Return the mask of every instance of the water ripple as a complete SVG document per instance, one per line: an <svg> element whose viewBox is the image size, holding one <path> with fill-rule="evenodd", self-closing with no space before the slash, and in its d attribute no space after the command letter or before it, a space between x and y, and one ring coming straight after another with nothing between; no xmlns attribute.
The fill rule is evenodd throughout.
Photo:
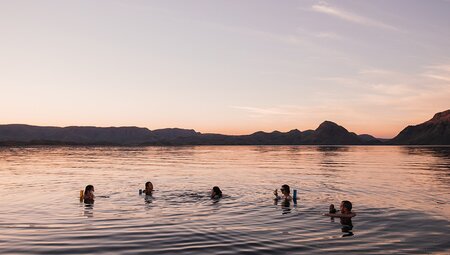
<svg viewBox="0 0 450 255"><path fill-rule="evenodd" d="M109 254L113 253L128 254L310 254L336 253L369 254L450 254L450 156L450 147L373 147L355 146L333 147L295 146L206 146L202 147L38 147L0 148L0 192L3 196L0 208L0 254ZM338 219L321 216L331 202L336 204L345 199L351 200L358 215L353 220L352 234L342 227ZM274 204L271 192L286 182L299 192L299 204L286 207ZM94 184L98 198L92 207L78 202L78 192L87 184ZM152 199L137 195L146 180L151 180L157 188ZM220 201L211 201L208 197L209 190L217 184L226 194Z"/></svg>

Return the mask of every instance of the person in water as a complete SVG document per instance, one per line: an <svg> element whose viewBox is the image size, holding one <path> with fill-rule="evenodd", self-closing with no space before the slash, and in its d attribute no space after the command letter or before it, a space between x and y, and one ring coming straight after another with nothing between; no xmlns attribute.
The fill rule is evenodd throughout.
<svg viewBox="0 0 450 255"><path fill-rule="evenodd" d="M83 197L84 203L90 204L94 203L95 198L94 191L94 186L92 185L87 185L84 192Z"/></svg>
<svg viewBox="0 0 450 255"><path fill-rule="evenodd" d="M222 198L222 192L218 186L214 186L211 191L211 199L218 199Z"/></svg>
<svg viewBox="0 0 450 255"><path fill-rule="evenodd" d="M290 195L290 189L289 185L285 184L281 186L280 191L283 194L280 196L278 195L278 191L276 188L274 192L275 198L276 201L280 200L284 200L284 201L288 202L292 201L292 197Z"/></svg>
<svg viewBox="0 0 450 255"><path fill-rule="evenodd" d="M145 183L145 188L144 192L146 195L150 195L151 196L153 192L154 188L153 190L153 184L149 181Z"/></svg>
<svg viewBox="0 0 450 255"><path fill-rule="evenodd" d="M335 208L334 204L331 204L329 207L329 213L331 214L335 214L337 211Z"/></svg>
<svg viewBox="0 0 450 255"><path fill-rule="evenodd" d="M345 200L341 202L340 207L340 213L337 213L335 209L334 209L334 205L330 205L330 213L326 214L324 214L325 216L334 217L347 218L351 218L356 216L356 213L352 212L352 203L349 201ZM332 214L332 208L334 211Z"/></svg>
<svg viewBox="0 0 450 255"><path fill-rule="evenodd" d="M330 205L330 213L324 215L327 216L334 217L338 217L340 218L340 222L342 226L341 229L344 234L343 237L349 236L353 236L352 228L353 230L352 217L356 217L356 213L352 212L352 203L349 201L345 200L341 202L340 207L340 213L336 213L336 208L335 210L334 205ZM333 214L332 212L333 210L334 208L334 212Z"/></svg>

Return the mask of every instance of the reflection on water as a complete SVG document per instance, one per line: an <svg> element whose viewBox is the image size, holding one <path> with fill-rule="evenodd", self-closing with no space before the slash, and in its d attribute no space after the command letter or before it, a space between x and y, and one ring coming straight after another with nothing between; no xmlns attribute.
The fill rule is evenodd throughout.
<svg viewBox="0 0 450 255"><path fill-rule="evenodd" d="M145 202L148 204L152 203L154 198L153 197L152 195L143 195L144 197Z"/></svg>
<svg viewBox="0 0 450 255"><path fill-rule="evenodd" d="M285 202L281 202L282 211L283 213L281 214L286 214L291 213L291 206L289 201L283 201Z"/></svg>
<svg viewBox="0 0 450 255"><path fill-rule="evenodd" d="M274 205L277 206L279 205L282 211L282 214L287 214L291 212L291 202L288 200L280 199L282 200L276 199L274 199Z"/></svg>
<svg viewBox="0 0 450 255"><path fill-rule="evenodd" d="M83 215L89 218L93 217L94 215L93 210L94 206L93 203L89 204L90 203L85 203L84 208L84 213Z"/></svg>
<svg viewBox="0 0 450 255"><path fill-rule="evenodd" d="M342 226L341 229L344 234L343 233L343 237L352 236L354 235L352 231L353 230L353 226L352 219L350 218L340 218L340 222Z"/></svg>
<svg viewBox="0 0 450 255"><path fill-rule="evenodd" d="M402 149L405 154L412 155L419 157L426 155L429 155L429 158L434 159L441 159L439 160L431 160L428 165L422 166L427 168L430 171L434 171L434 177L439 181L446 182L446 184L450 184L450 160L448 160L450 157L450 149L443 147L402 147ZM423 159L429 159L427 157Z"/></svg>
<svg viewBox="0 0 450 255"><path fill-rule="evenodd" d="M0 193L2 197L0 211L0 253L74 254L101 253L208 254L298 254L348 253L359 254L426 253L445 254L450 252L450 191L450 147L439 147L291 146L206 146L200 147L0 147ZM321 214L328 212L328 204L350 199L357 217L350 219L331 219ZM273 190L285 183L298 191L298 203L273 202ZM97 197L94 204L80 204L78 192L88 184L94 184ZM146 180L152 182L156 191L152 196L138 195ZM223 199L211 200L209 194L213 186L219 186L224 193Z"/></svg>

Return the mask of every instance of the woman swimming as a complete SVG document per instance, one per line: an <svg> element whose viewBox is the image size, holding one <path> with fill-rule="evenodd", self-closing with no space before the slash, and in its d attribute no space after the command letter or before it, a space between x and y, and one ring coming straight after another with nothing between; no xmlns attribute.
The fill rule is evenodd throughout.
<svg viewBox="0 0 450 255"><path fill-rule="evenodd" d="M292 197L290 195L290 189L289 185L285 184L281 186L280 190L282 194L281 196L278 195L278 191L276 188L274 192L275 198L276 201L280 200L287 201L292 201Z"/></svg>
<svg viewBox="0 0 450 255"><path fill-rule="evenodd" d="M91 204L93 204L95 199L94 190L94 186L92 185L87 185L84 192L83 197L84 203Z"/></svg>
<svg viewBox="0 0 450 255"><path fill-rule="evenodd" d="M145 183L145 188L144 193L147 195L151 196L154 189L153 186L152 182L149 181Z"/></svg>
<svg viewBox="0 0 450 255"><path fill-rule="evenodd" d="M218 186L214 186L212 189L211 194L211 199L218 199L222 198L222 192Z"/></svg>

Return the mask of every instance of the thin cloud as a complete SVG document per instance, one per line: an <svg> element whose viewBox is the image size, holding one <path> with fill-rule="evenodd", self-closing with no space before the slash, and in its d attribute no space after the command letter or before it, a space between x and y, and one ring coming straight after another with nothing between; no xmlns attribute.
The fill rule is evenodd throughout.
<svg viewBox="0 0 450 255"><path fill-rule="evenodd" d="M262 108L258 107L238 106L231 106L231 108L233 108L246 111L252 113L252 114L263 115L292 115L293 113L285 109L275 108Z"/></svg>
<svg viewBox="0 0 450 255"><path fill-rule="evenodd" d="M315 79L322 81L332 82L335 83L348 85L352 85L359 84L360 82L359 80L352 77L318 77Z"/></svg>
<svg viewBox="0 0 450 255"><path fill-rule="evenodd" d="M431 78L432 79L441 81L450 82L450 65L435 65L433 66L426 66L427 71L423 73L422 74L423 77Z"/></svg>
<svg viewBox="0 0 450 255"><path fill-rule="evenodd" d="M450 82L450 76L445 76L433 74L423 74L424 77L426 77L434 79L443 81Z"/></svg>
<svg viewBox="0 0 450 255"><path fill-rule="evenodd" d="M432 66L427 66L424 68L431 70L436 70L441 71L450 72L450 65L430 65Z"/></svg>
<svg viewBox="0 0 450 255"><path fill-rule="evenodd" d="M401 31L397 27L378 21L365 17L340 9L331 6L325 3L320 3L312 6L311 8L313 11L325 14L332 16L354 23L366 26L370 26L393 31Z"/></svg>
<svg viewBox="0 0 450 255"><path fill-rule="evenodd" d="M257 37L268 40L275 41L287 44L294 45L302 45L304 42L304 40L298 36L294 34L279 34L260 30L242 27L236 27L219 24L218 23L204 22L205 25L208 25L227 32L243 34L244 35Z"/></svg>
<svg viewBox="0 0 450 255"><path fill-rule="evenodd" d="M400 96L404 97L408 95L413 95L418 93L423 90L405 84L385 83L377 83L379 84L373 84L370 88L374 91L372 92L376 92L381 95L390 96Z"/></svg>
<svg viewBox="0 0 450 255"><path fill-rule="evenodd" d="M398 74L397 72L389 70L384 69L370 68L368 69L364 69L359 71L359 74L366 75L394 75Z"/></svg>

